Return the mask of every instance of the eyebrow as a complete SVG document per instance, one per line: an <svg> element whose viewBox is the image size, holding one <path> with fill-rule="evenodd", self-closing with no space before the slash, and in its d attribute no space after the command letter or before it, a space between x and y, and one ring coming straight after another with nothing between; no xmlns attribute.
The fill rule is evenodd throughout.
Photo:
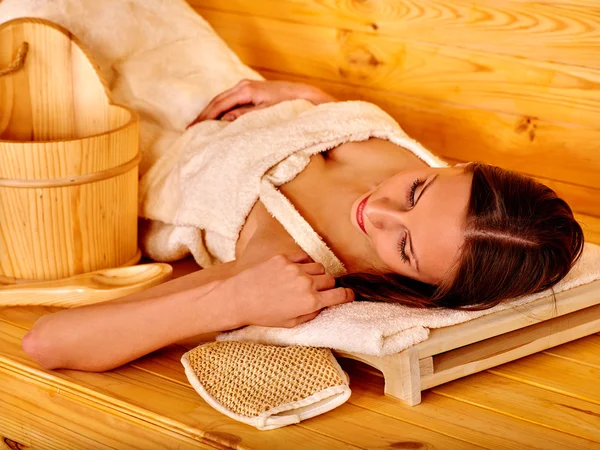
<svg viewBox="0 0 600 450"><path fill-rule="evenodd" d="M418 258L415 252L413 245L413 240L412 235L409 231L410 240L409 245L410 251L415 261L417 272L419 272L419 265ZM437 179L438 175L437 173L431 180L431 181L424 186L418 198L420 200L424 193L434 182Z"/></svg>

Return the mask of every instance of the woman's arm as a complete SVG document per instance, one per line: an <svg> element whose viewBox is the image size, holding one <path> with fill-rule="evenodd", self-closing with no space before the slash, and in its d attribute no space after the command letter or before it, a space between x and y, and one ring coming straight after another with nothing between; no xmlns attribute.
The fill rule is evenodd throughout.
<svg viewBox="0 0 600 450"><path fill-rule="evenodd" d="M232 88L216 96L189 126L205 120L221 119L231 121L250 111L265 108L287 100L302 99L307 100L316 105L318 104L337 101L334 97L315 87L307 84L283 81L268 81L242 80Z"/></svg>
<svg viewBox="0 0 600 450"><path fill-rule="evenodd" d="M217 279L234 275L234 266L230 263L207 270L201 270L155 287L114 301L62 311L40 318L23 340L23 349L34 359L47 368L68 368L98 371L107 370L177 341L193 335L235 327L237 320L233 311L227 311L225 302L215 301L213 291L218 285Z"/></svg>
<svg viewBox="0 0 600 450"><path fill-rule="evenodd" d="M325 273L322 265L309 262L304 252L289 256L274 256L248 267L236 261L199 271L116 301L68 310L42 317L23 340L23 348L32 358L47 368L66 368L94 371L109 370L167 345L201 334L228 330L251 324L267 326L293 326L315 317L322 308L353 300L352 290L334 287L334 279Z"/></svg>

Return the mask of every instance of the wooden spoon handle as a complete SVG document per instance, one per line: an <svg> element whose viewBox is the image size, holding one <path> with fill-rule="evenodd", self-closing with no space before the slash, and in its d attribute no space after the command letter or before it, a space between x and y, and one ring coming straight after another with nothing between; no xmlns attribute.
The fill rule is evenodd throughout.
<svg viewBox="0 0 600 450"><path fill-rule="evenodd" d="M101 270L59 280L21 284L17 284L0 287L0 306L18 306L35 305L54 306L70 308L102 302L137 292L159 284L169 279L172 275L172 267L164 263L152 263L143 265L111 269Z"/></svg>

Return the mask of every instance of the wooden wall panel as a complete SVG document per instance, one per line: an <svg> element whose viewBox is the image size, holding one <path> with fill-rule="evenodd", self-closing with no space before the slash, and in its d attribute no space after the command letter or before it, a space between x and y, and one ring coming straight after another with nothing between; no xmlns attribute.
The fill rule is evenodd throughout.
<svg viewBox="0 0 600 450"><path fill-rule="evenodd" d="M600 218L576 213L575 216L578 221L581 225L585 236L586 241L594 243L600 245Z"/></svg>
<svg viewBox="0 0 600 450"><path fill-rule="evenodd" d="M276 0L227 0L190 0L191 5L206 19L242 59L269 79L286 79L312 83L343 100L358 99L372 101L391 114L409 134L443 157L455 161L482 161L526 173L549 185L568 201L585 225L587 237L600 242L600 155L600 0Z"/></svg>
<svg viewBox="0 0 600 450"><path fill-rule="evenodd" d="M427 42L452 45L494 53L516 55L532 59L545 60L584 66L595 66L598 62L598 47L600 43L600 36L595 30L600 20L600 3L596 0L525 1L521 0L387 0L368 1L360 0L260 0L256 1L240 0L190 0L192 6L268 18L396 37L416 42Z"/></svg>
<svg viewBox="0 0 600 450"><path fill-rule="evenodd" d="M491 53L451 46L410 41L349 30L302 24L198 8L200 12L243 60L253 67L294 74L357 86L370 87L441 101L446 101L488 110L500 111L548 120L595 127L600 113L600 69L585 68Z"/></svg>

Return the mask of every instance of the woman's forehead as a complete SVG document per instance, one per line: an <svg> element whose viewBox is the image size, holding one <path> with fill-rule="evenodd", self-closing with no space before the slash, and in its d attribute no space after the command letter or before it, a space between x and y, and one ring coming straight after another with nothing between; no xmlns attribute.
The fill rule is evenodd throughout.
<svg viewBox="0 0 600 450"><path fill-rule="evenodd" d="M472 176L461 169L453 169L437 170L435 181L419 200L417 222L411 231L413 242L419 261L421 276L428 281L438 282L445 277L455 264L460 249L464 241L466 218L470 196L472 180Z"/></svg>

